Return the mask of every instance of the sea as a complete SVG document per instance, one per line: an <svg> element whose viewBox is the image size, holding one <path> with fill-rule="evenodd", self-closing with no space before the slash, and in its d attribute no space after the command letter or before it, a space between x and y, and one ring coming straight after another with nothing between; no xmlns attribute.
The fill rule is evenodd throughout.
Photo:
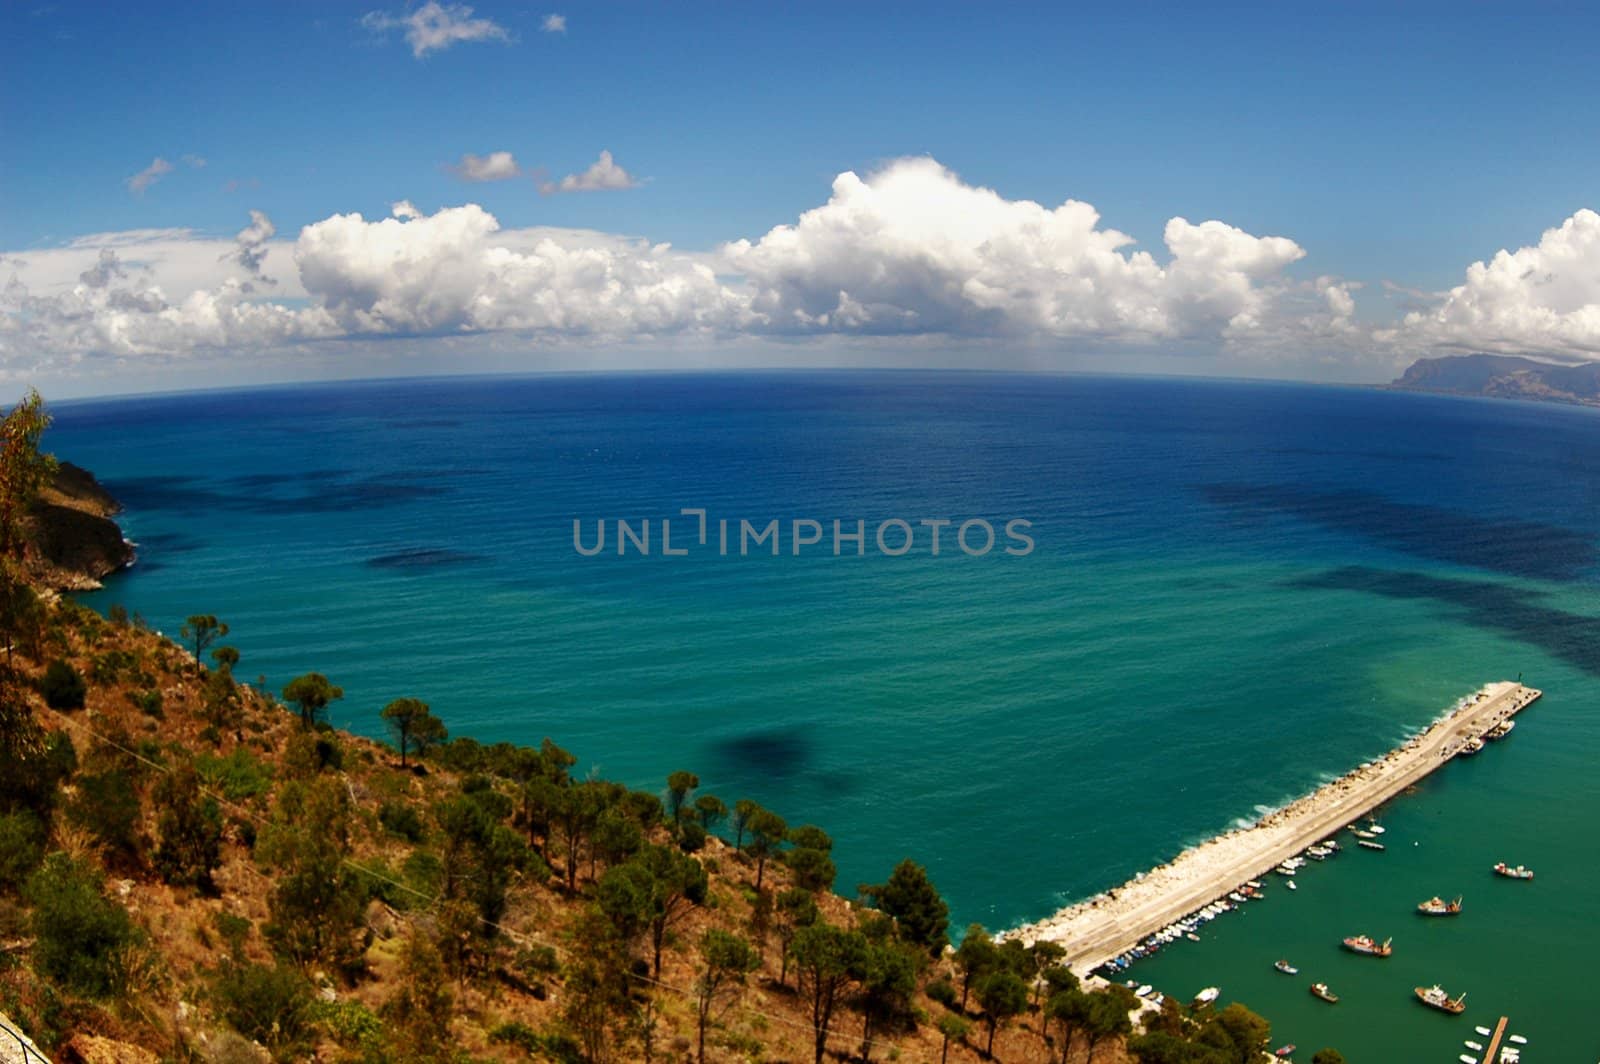
<svg viewBox="0 0 1600 1064"><path fill-rule="evenodd" d="M1518 678L1545 691L1507 739L1446 767L1380 812L1387 851L1346 850L1184 941L1128 973L1183 1000L1209 985L1271 1019L1276 1044L1337 1047L1354 1063L1451 1061L1503 1014L1528 1041L1527 1063L1593 1061L1600 1053L1588 979L1600 941L1600 601L1600 410L1356 388L1208 380L910 371L794 372L427 378L55 403L48 448L96 473L119 499L140 560L83 600L102 611L118 603L169 635L192 613L219 615L242 653L238 675L273 688L314 669L344 687L332 723L381 737L380 708L398 696L423 698L456 736L535 744L547 735L582 758L580 768L656 791L679 768L728 802L745 797L833 834L841 892L884 879L902 856L922 862L951 905L953 927L1009 928L1106 889L1216 833L1246 823L1397 745L1487 681ZM1469 1002L1461 1018L1423 1008L1411 988L1438 983ZM1379 961L1342 952L1339 940L1357 932L1394 940L1394 956ZM1465 898L1461 917L1427 921L1413 906L1433 894ZM1533 867L1532 883L1492 876L1499 860ZM1307 993L1315 978L1342 997L1333 1007Z"/></svg>

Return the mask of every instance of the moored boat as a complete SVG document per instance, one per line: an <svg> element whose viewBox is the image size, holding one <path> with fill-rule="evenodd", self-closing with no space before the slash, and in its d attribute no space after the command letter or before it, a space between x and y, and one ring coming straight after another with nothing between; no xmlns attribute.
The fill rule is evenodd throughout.
<svg viewBox="0 0 1600 1064"><path fill-rule="evenodd" d="M1508 719L1490 729L1484 736L1490 740L1494 741L1502 739L1508 735L1513 729L1516 721Z"/></svg>
<svg viewBox="0 0 1600 1064"><path fill-rule="evenodd" d="M1485 744L1483 739L1475 737L1466 741L1459 752L1463 756L1471 756L1481 751Z"/></svg>
<svg viewBox="0 0 1600 1064"><path fill-rule="evenodd" d="M1389 957L1392 953L1392 939L1386 939L1380 944L1367 935L1357 935L1343 939L1343 946L1350 951L1366 955L1381 957Z"/></svg>
<svg viewBox="0 0 1600 1064"><path fill-rule="evenodd" d="M1311 984L1310 989L1311 994L1328 1003L1338 1003L1339 999L1337 995L1332 992L1325 983L1318 982Z"/></svg>
<svg viewBox="0 0 1600 1064"><path fill-rule="evenodd" d="M1287 888L1292 891L1297 890L1297 886L1294 880L1290 879L1285 884Z"/></svg>
<svg viewBox="0 0 1600 1064"><path fill-rule="evenodd" d="M1194 1000L1198 1003L1207 1004L1214 1002L1220 995L1220 990L1216 987L1206 987L1196 995Z"/></svg>
<svg viewBox="0 0 1600 1064"><path fill-rule="evenodd" d="M1297 1047L1293 1044L1288 1044L1274 1051L1274 1055L1281 1058L1286 1058L1292 1054Z"/></svg>
<svg viewBox="0 0 1600 1064"><path fill-rule="evenodd" d="M1381 851L1385 850L1385 844L1367 839L1359 839L1357 845L1372 850Z"/></svg>
<svg viewBox="0 0 1600 1064"><path fill-rule="evenodd" d="M1523 880L1530 880L1534 879L1534 873L1520 864L1514 867L1510 867L1504 862L1500 862L1493 866L1493 871L1504 877Z"/></svg>
<svg viewBox="0 0 1600 1064"><path fill-rule="evenodd" d="M1459 1014L1465 1010L1464 994L1454 999L1450 998L1447 992L1436 984L1428 988L1420 987L1414 988L1414 992L1418 1000L1431 1007L1453 1014Z"/></svg>
<svg viewBox="0 0 1600 1064"><path fill-rule="evenodd" d="M1417 905L1418 914L1434 916L1457 915L1462 911L1462 898L1458 896L1450 902L1445 902L1440 896L1435 896Z"/></svg>
<svg viewBox="0 0 1600 1064"><path fill-rule="evenodd" d="M1298 968L1292 965L1285 959L1280 959L1273 964L1274 968L1283 973L1291 975L1298 974Z"/></svg>

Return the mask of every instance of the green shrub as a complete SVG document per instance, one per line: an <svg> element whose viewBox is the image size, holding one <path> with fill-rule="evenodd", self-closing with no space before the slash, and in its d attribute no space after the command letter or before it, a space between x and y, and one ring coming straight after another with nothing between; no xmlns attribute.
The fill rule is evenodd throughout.
<svg viewBox="0 0 1600 1064"><path fill-rule="evenodd" d="M138 657L130 651L118 649L112 649L96 655L91 659L90 675L95 682L105 685L117 684L124 676L138 670Z"/></svg>
<svg viewBox="0 0 1600 1064"><path fill-rule="evenodd" d="M19 890L43 859L45 834L44 824L32 812L21 810L16 812L0 815L0 894Z"/></svg>
<svg viewBox="0 0 1600 1064"><path fill-rule="evenodd" d="M515 1046L530 1054L540 1054L555 1064L582 1064L587 1059L578 1043L568 1035L556 1033L541 1033L525 1023L514 1021L499 1025L489 1035L490 1044L501 1044Z"/></svg>
<svg viewBox="0 0 1600 1064"><path fill-rule="evenodd" d="M222 1018L239 1033L275 1051L295 1050L309 1041L313 1017L313 995L311 986L297 970L285 965L270 967L258 964L237 965L227 964L213 983L213 999Z"/></svg>
<svg viewBox="0 0 1600 1064"><path fill-rule="evenodd" d="M67 808L68 817L78 825L90 831L118 857L136 857L138 850L137 827L140 815L139 797L127 772L120 768L112 768L105 771L80 776L77 785L77 794Z"/></svg>
<svg viewBox="0 0 1600 1064"><path fill-rule="evenodd" d="M347 1000L334 1002L316 1002L311 1009L311 1019L341 1046L361 1048L375 1046L384 1030L384 1023L377 1014L360 1002Z"/></svg>
<svg viewBox="0 0 1600 1064"><path fill-rule="evenodd" d="M196 766L201 778L213 789L220 790L229 801L240 802L266 793L271 789L272 777L271 770L243 748L237 748L225 757L206 755L197 759Z"/></svg>
<svg viewBox="0 0 1600 1064"><path fill-rule="evenodd" d="M929 984L926 991L929 998L951 1009L958 1008L960 996L954 985L948 976L942 976Z"/></svg>
<svg viewBox="0 0 1600 1064"><path fill-rule="evenodd" d="M101 878L96 872L59 851L48 856L27 882L25 897L34 907L31 923L34 936L33 962L35 970L65 987L88 997L106 997L124 988L129 951L136 941L136 930L125 909L103 896Z"/></svg>
<svg viewBox="0 0 1600 1064"><path fill-rule="evenodd" d="M128 692L127 697L131 704L145 715L158 720L164 719L163 702L163 696L159 690L153 688L144 690Z"/></svg>
<svg viewBox="0 0 1600 1064"><path fill-rule="evenodd" d="M703 848L707 839L707 833L704 827L696 821L686 820L680 826L679 846L686 853L696 852Z"/></svg>
<svg viewBox="0 0 1600 1064"><path fill-rule="evenodd" d="M419 842L426 832L421 817L414 806L403 801L384 801L380 806L378 813L379 822L387 830L414 843Z"/></svg>
<svg viewBox="0 0 1600 1064"><path fill-rule="evenodd" d="M77 709L85 706L86 684L76 668L64 660L57 659L51 661L39 683L39 689L49 707L58 710Z"/></svg>
<svg viewBox="0 0 1600 1064"><path fill-rule="evenodd" d="M160 812L158 823L158 842L153 853L153 865L168 884L196 887L208 893L215 890L211 872L221 863L222 820L216 800L201 791L199 778L193 766L185 763L178 770L161 778L155 787L154 801Z"/></svg>

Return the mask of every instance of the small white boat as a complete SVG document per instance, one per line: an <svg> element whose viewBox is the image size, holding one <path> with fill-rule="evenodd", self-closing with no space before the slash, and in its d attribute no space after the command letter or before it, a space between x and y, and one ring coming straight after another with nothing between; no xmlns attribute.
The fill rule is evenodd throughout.
<svg viewBox="0 0 1600 1064"><path fill-rule="evenodd" d="M1528 1041L1527 1038L1518 1034L1514 1034L1509 1037L1509 1042L1519 1045L1526 1045Z"/></svg>
<svg viewBox="0 0 1600 1064"><path fill-rule="evenodd" d="M1375 822L1368 824L1367 830L1374 835L1380 835L1384 833L1386 829Z"/></svg>
<svg viewBox="0 0 1600 1064"><path fill-rule="evenodd" d="M1474 1029L1477 1034L1487 1037L1492 1033L1489 1028L1482 1026L1475 1026Z"/></svg>
<svg viewBox="0 0 1600 1064"><path fill-rule="evenodd" d="M1465 1054L1460 1054L1457 1058L1465 1064L1479 1064L1479 1060L1476 1056Z"/></svg>
<svg viewBox="0 0 1600 1064"><path fill-rule="evenodd" d="M1200 936L1192 932L1188 932L1185 937L1190 941L1196 942L1200 942L1201 940Z"/></svg>
<svg viewBox="0 0 1600 1064"><path fill-rule="evenodd" d="M1198 1003L1205 1004L1209 1004L1217 1000L1220 995L1220 989L1214 986L1205 988L1196 995L1194 1000Z"/></svg>
<svg viewBox="0 0 1600 1064"><path fill-rule="evenodd" d="M1297 886L1294 880L1291 879L1286 882L1287 889L1292 890L1297 890Z"/></svg>
<svg viewBox="0 0 1600 1064"><path fill-rule="evenodd" d="M1464 1042L1465 1047L1472 1050L1481 1052L1484 1048L1482 1044L1471 1040L1468 1040Z"/></svg>
<svg viewBox="0 0 1600 1064"><path fill-rule="evenodd" d="M1135 990L1136 996L1142 998L1146 997L1152 993L1153 988L1150 984L1145 984L1140 986Z"/></svg>

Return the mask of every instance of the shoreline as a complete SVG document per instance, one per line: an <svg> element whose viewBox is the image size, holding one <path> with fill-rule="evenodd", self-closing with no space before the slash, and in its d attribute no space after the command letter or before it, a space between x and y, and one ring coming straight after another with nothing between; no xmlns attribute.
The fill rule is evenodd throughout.
<svg viewBox="0 0 1600 1064"><path fill-rule="evenodd" d="M1250 826L1230 829L1201 843L1111 889L1057 911L1049 917L1008 930L1000 937L1021 939L1026 945L1041 940L1055 941L1067 949L1067 963L1081 974L1089 973L1158 932L1220 898L1371 812L1458 755L1466 742L1516 714L1543 694L1518 682L1501 681L1486 685L1456 702L1449 710L1400 746L1264 816Z"/></svg>

